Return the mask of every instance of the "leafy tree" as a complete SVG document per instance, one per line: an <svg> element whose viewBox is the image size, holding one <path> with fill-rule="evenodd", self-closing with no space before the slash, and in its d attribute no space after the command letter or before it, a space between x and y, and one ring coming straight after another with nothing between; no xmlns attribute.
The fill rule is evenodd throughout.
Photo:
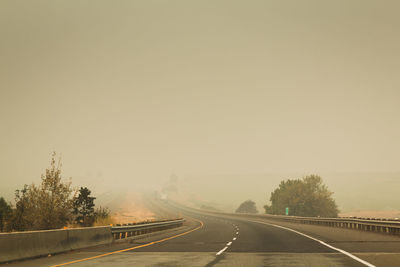
<svg viewBox="0 0 400 267"><path fill-rule="evenodd" d="M65 226L76 218L81 225L88 226L92 225L96 218L109 219L109 210L105 208L94 210L94 197L90 196L90 189L80 187L79 196L76 197L77 191L72 189L70 181L66 182L62 182L60 158L56 164L56 155L55 151L52 155L50 166L41 177L41 182L38 186L34 184L26 185L20 190L16 190L15 195L15 208L13 209L5 202L3 198L0 198L0 230L3 231L5 225L7 231L14 230L20 231L29 230L37 230L56 229Z"/></svg>
<svg viewBox="0 0 400 267"><path fill-rule="evenodd" d="M271 205L265 205L264 207L267 213L284 215L287 206L289 209L290 215L301 216L310 216L315 217L319 216L324 217L338 217L338 208L332 196L333 192L329 191L326 185L324 185L321 177L316 175L305 176L303 179L297 179L282 181L274 192L272 192L270 197Z"/></svg>
<svg viewBox="0 0 400 267"><path fill-rule="evenodd" d="M236 213L258 213L255 202L251 201L252 200L247 200L240 204L240 206L236 209Z"/></svg>
<svg viewBox="0 0 400 267"><path fill-rule="evenodd" d="M95 204L94 203L95 197L90 197L91 191L86 187L81 187L79 191L79 196L74 199L73 212L77 217L76 219L78 223L82 225L83 226L92 226L95 220L96 215L95 212L94 208ZM100 214L98 215L104 216L106 211L104 210L99 210Z"/></svg>
<svg viewBox="0 0 400 267"><path fill-rule="evenodd" d="M11 229L19 231L28 230L32 228L32 222L29 221L28 216L31 213L28 206L29 204L28 194L27 193L29 189L28 185L25 184L23 188L20 190L16 190L15 193L15 198L16 206L14 211L13 212L11 222Z"/></svg>
<svg viewBox="0 0 400 267"><path fill-rule="evenodd" d="M34 183L29 186L25 185L23 189L16 191L16 208L13 220L13 228L16 230L35 230L56 229L65 226L72 218L71 210L72 208L74 191L71 187L71 182L62 182L61 173L61 164L59 159L57 165L55 160L56 154L55 151L52 156L50 168L46 169L46 174L41 176L41 184L37 187Z"/></svg>
<svg viewBox="0 0 400 267"><path fill-rule="evenodd" d="M5 228L7 222L12 213L12 209L10 204L6 202L4 198L2 197L0 197L0 232L3 232Z"/></svg>

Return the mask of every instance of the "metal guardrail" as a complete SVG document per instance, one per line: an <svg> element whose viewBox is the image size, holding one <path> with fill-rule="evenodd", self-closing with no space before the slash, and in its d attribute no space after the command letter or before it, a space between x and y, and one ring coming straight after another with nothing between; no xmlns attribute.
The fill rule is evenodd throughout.
<svg viewBox="0 0 400 267"><path fill-rule="evenodd" d="M278 215L269 215L266 214L262 215L254 215L254 216L277 220L283 221L314 225L320 225L334 227L346 228L358 230L376 232L389 234L400 235L400 222L396 220L391 221L389 220L359 219L357 218L331 218L309 217L288 216Z"/></svg>
<svg viewBox="0 0 400 267"><path fill-rule="evenodd" d="M386 218L371 218L351 216L347 217L340 217L338 218L345 219L355 219L368 220L385 221L389 221L400 222L400 219L398 218L390 218L392 219Z"/></svg>
<svg viewBox="0 0 400 267"><path fill-rule="evenodd" d="M386 219L362 218L357 218L353 217L349 218L333 218L311 217L289 216L280 215L262 214L236 213L229 213L225 212L208 210L193 209L202 212L206 212L219 215L238 216L257 218L269 219L290 222L314 225L318 225L343 228L387 234L391 234L400 236L400 222L397 218L392 220Z"/></svg>
<svg viewBox="0 0 400 267"><path fill-rule="evenodd" d="M179 227L183 225L184 219L181 218L179 219L164 221L151 222L138 224L131 224L112 226L111 231L113 238L117 240L126 238L134 236L142 235L158 231Z"/></svg>
<svg viewBox="0 0 400 267"><path fill-rule="evenodd" d="M351 229L365 231L396 235L400 236L400 221L395 219L391 220L364 218L333 218L311 217L287 216L282 215L260 214L238 213L227 213L223 212L207 211L209 213L239 216L243 216L257 218L269 219L290 222L314 225L318 225ZM198 211L204 211L203 209Z"/></svg>

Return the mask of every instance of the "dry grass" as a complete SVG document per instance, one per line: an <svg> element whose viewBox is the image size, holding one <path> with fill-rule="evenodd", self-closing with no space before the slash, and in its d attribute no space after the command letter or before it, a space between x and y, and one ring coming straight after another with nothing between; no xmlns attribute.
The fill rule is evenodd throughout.
<svg viewBox="0 0 400 267"><path fill-rule="evenodd" d="M118 203L118 207L113 208L113 212L112 217L113 222L120 224L140 222L143 221L151 220L155 219L155 214L147 208L145 204L143 199L139 196L132 194L126 194Z"/></svg>
<svg viewBox="0 0 400 267"><path fill-rule="evenodd" d="M101 219L96 220L96 221L93 226L102 226L115 225L116 223L116 222L113 217L109 217Z"/></svg>

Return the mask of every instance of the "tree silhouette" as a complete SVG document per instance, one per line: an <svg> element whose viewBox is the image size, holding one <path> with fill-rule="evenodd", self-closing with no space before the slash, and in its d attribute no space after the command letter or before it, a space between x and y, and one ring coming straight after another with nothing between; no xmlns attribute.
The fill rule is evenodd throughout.
<svg viewBox="0 0 400 267"><path fill-rule="evenodd" d="M83 226L92 226L94 222L95 218L94 203L95 197L90 197L91 191L86 187L81 187L79 191L79 195L74 199L73 210L73 212L76 216L77 214L76 221Z"/></svg>
<svg viewBox="0 0 400 267"><path fill-rule="evenodd" d="M12 213L12 209L10 204L6 202L4 198L2 197L0 197L0 231L3 232L5 227L6 222L8 221L10 216Z"/></svg>
<svg viewBox="0 0 400 267"><path fill-rule="evenodd" d="M303 179L298 179L282 181L279 185L279 187L272 192L270 197L271 205L266 205L264 206L266 213L273 214L279 214L284 215L287 207L289 208L290 215L300 216L321 217L337 217L339 212L336 204L332 196L333 192L329 191L326 185L324 185L321 177L316 175L305 176Z"/></svg>
<svg viewBox="0 0 400 267"><path fill-rule="evenodd" d="M236 209L236 213L258 213L255 203L251 200L247 200L240 204L240 206Z"/></svg>

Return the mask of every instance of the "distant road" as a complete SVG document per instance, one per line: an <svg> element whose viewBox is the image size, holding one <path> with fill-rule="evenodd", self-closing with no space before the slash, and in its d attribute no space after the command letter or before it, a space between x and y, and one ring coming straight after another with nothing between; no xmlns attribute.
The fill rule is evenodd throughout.
<svg viewBox="0 0 400 267"><path fill-rule="evenodd" d="M87 249L45 258L10 264L9 266L49 266L57 264L73 263L67 266L234 266L373 266L400 266L400 238L381 234L363 232L345 229L306 225L299 225L284 223L278 224L289 229L276 226L277 222L213 214L180 208L179 212L191 221L184 229L160 236L137 240L132 243L124 243ZM162 240L157 243L150 243L158 240ZM170 205L169 209L177 209ZM297 232L287 230L292 229Z"/></svg>

